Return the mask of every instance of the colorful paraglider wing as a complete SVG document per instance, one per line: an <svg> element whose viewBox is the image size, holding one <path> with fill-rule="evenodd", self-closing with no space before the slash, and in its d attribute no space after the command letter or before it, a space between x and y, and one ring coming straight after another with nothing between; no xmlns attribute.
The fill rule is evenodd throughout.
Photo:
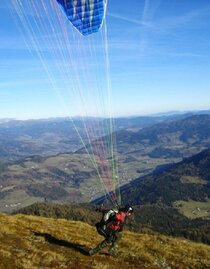
<svg viewBox="0 0 210 269"><path fill-rule="evenodd" d="M64 11L68 18L71 22L79 31L81 33L84 35L88 35L95 32L98 32L100 28L102 25L106 10L106 6L107 0L56 0L62 7Z"/></svg>

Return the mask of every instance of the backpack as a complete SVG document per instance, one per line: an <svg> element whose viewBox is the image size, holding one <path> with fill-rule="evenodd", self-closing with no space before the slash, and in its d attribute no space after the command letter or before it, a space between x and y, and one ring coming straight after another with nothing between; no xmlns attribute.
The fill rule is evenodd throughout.
<svg viewBox="0 0 210 269"><path fill-rule="evenodd" d="M106 229L107 231L107 227L109 227L114 220L118 211L117 209L109 209L111 210L104 211L101 219L100 222L96 223L96 228L98 233L103 236L105 237L107 236Z"/></svg>

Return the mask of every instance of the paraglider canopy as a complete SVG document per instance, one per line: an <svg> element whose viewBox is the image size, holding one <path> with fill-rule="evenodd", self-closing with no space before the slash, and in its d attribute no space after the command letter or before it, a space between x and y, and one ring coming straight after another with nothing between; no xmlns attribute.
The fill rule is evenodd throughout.
<svg viewBox="0 0 210 269"><path fill-rule="evenodd" d="M99 31L100 27L102 26L103 20L105 16L107 0L56 0L61 6L65 13L67 17L79 32L84 35L88 35Z"/></svg>
<svg viewBox="0 0 210 269"><path fill-rule="evenodd" d="M58 98L60 104L63 108L64 113L68 115L71 123L74 127L82 146L82 152L86 153L90 164L90 169L94 168L94 173L91 173L91 179L87 186L87 191L83 199L93 200L103 195L117 208L121 204L120 187L118 172L117 144L112 113L111 86L108 37L106 25L99 35L91 36L87 36L99 30L103 23L107 4L107 0L58 0L42 1L12 0L13 7L21 21L20 30L27 41L26 45L31 52L36 52L51 88ZM71 117L76 113L80 115L81 121L76 117ZM75 34L74 26L81 34ZM69 180L71 177L71 171L69 171ZM72 186L72 182L68 182L69 186ZM82 35L86 35L85 39Z"/></svg>

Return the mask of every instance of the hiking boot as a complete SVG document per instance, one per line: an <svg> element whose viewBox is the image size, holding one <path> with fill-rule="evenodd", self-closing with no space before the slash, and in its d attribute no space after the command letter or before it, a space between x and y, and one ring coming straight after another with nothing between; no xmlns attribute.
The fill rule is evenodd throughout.
<svg viewBox="0 0 210 269"><path fill-rule="evenodd" d="M109 254L112 256L116 256L117 255L117 251L116 248L111 247L109 250Z"/></svg>
<svg viewBox="0 0 210 269"><path fill-rule="evenodd" d="M99 245L89 251L89 255L92 256L98 252L109 244L105 239L104 241L103 241L99 244L97 244Z"/></svg>
<svg viewBox="0 0 210 269"><path fill-rule="evenodd" d="M96 255L96 253L95 249L91 249L89 252L89 256L93 256L95 253Z"/></svg>

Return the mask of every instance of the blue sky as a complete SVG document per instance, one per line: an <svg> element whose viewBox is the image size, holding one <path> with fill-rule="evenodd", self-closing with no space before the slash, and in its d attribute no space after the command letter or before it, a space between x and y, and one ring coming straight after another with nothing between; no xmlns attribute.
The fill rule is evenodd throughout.
<svg viewBox="0 0 210 269"><path fill-rule="evenodd" d="M106 23L99 33L88 37L82 37L63 16L62 21L62 30L56 15L61 13L53 4L54 10L47 3L44 11L42 5L32 8L30 0L21 0L23 9L17 14L13 0L1 0L0 5L0 118L17 118L21 119L76 115L92 115L99 116L108 115L110 110L115 116L142 115L177 110L197 110L210 108L210 2L206 0L133 0L126 1L118 0L108 0ZM18 15L24 16L24 21L20 21ZM107 92L111 91L110 98Z"/></svg>

